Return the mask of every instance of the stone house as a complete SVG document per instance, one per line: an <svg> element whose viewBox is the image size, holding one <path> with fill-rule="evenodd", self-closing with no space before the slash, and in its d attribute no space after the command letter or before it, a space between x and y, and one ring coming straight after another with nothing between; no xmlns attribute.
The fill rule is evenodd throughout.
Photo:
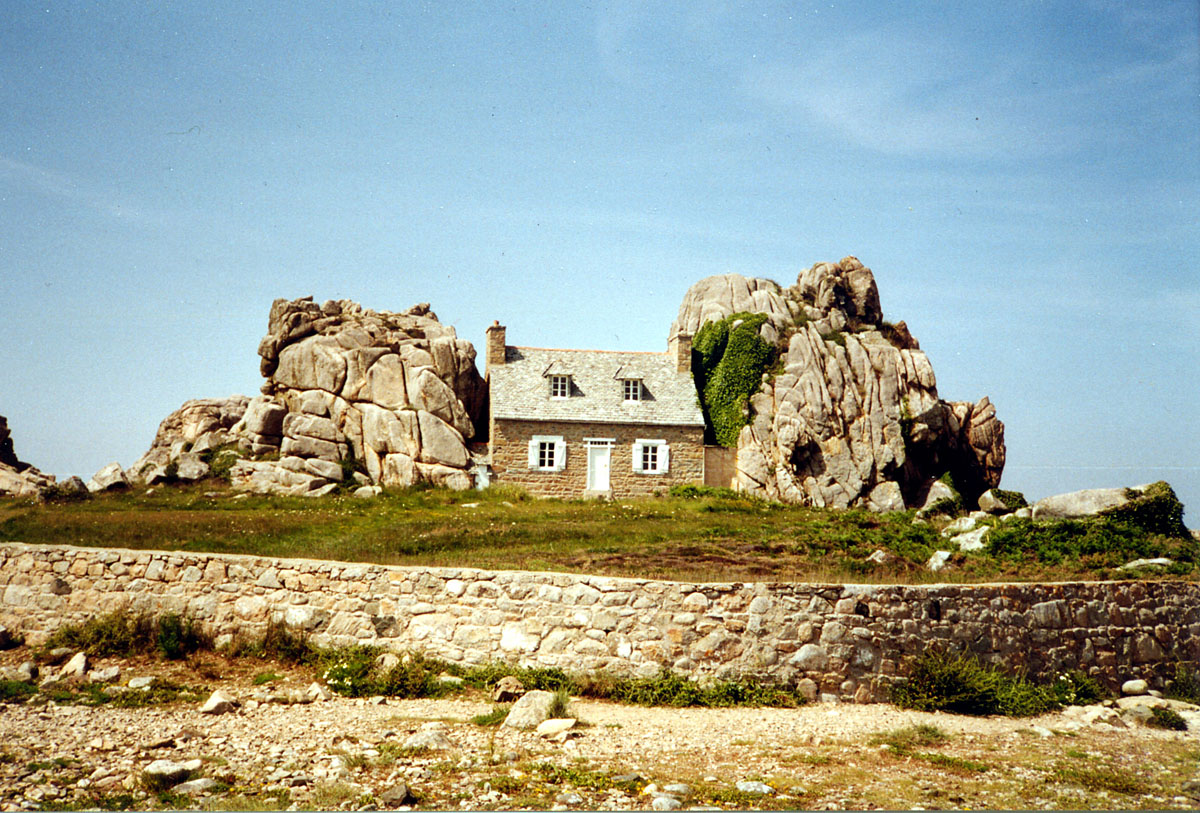
<svg viewBox="0 0 1200 813"><path fill-rule="evenodd" d="M486 359L489 396L488 453L491 479L520 485L534 495L562 497L623 497L664 493L675 484L705 482L704 422L691 371L691 337L683 334L671 338L667 353L549 349L506 345L506 328L495 322L487 331Z"/></svg>

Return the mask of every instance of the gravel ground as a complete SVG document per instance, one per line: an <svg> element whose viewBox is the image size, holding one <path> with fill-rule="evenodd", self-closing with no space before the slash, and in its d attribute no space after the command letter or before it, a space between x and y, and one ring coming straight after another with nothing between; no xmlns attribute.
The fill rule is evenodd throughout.
<svg viewBox="0 0 1200 813"><path fill-rule="evenodd" d="M707 808L892 809L977 808L1196 808L1200 801L1200 737L1196 731L1174 732L1144 727L1127 715L1077 709L1032 719L980 718L906 711L886 705L815 704L795 709L695 709L649 708L573 700L569 710L581 722L561 743L528 732L470 722L493 707L481 693L464 699L414 700L348 699L289 704L253 701L252 696L300 694L313 674L269 664L214 660L186 666L152 661L104 661L94 666L121 665L121 684L138 675L153 675L225 691L242 702L234 712L202 715L195 700L135 709L36 702L0 704L0 807L4 810L81 808L330 809L640 809ZM191 764L186 778L203 780L173 791L149 785L144 771L158 759ZM914 726L932 726L946 736L941 742L903 742ZM279 679L255 686L252 678L270 667ZM412 747L411 736L420 734L432 747Z"/></svg>

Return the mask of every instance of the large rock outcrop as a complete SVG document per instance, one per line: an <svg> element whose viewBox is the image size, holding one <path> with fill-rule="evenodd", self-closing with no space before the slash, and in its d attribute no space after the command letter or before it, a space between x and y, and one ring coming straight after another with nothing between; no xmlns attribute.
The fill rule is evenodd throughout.
<svg viewBox="0 0 1200 813"><path fill-rule="evenodd" d="M260 445L277 444L282 456L335 462L351 459L375 482L403 487L422 481L458 488L469 487L472 481L465 471L470 462L467 444L485 416L486 386L475 365L475 350L471 343L457 338L453 327L442 324L425 303L401 313L376 312L344 299L318 305L309 298L273 302L267 335L260 341L261 372L268 378L263 387L264 399L252 402L241 430Z"/></svg>
<svg viewBox="0 0 1200 813"><path fill-rule="evenodd" d="M800 272L795 285L784 288L770 281L731 274L703 279L688 290L670 334L697 334L703 326L743 312L767 315L757 329L760 337L775 349L776 367L746 403L746 423L737 437L738 485L745 490L787 502L836 507L863 506L886 511L922 504L935 479L949 471L968 503L999 483L1005 456L1002 425L986 397L974 403L940 400L932 367L903 322L884 322L875 277L854 257L835 263L820 263Z"/></svg>
<svg viewBox="0 0 1200 813"><path fill-rule="evenodd" d="M401 313L377 312L345 300L317 304L309 297L295 300L278 299L271 306L267 334L259 343L260 368L266 379L260 396L191 400L163 421L150 450L129 470L143 484L172 479L198 479L211 473L210 466L226 471L235 488L266 493L313 496L331 492L350 476L360 483L407 486L423 481L463 490L474 483L466 469L473 463L467 445L486 416L486 386L475 366L475 351L470 342L458 339L453 327L441 324L425 303Z"/></svg>
<svg viewBox="0 0 1200 813"><path fill-rule="evenodd" d="M56 478L52 475L44 474L30 464L21 461L16 455L7 420L4 416L0 416L0 495L23 497L36 497L46 488L54 484Z"/></svg>

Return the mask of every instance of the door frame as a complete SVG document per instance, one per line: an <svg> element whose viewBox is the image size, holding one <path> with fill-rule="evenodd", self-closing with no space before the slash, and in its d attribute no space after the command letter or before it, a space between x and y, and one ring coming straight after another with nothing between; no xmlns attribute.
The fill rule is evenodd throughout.
<svg viewBox="0 0 1200 813"><path fill-rule="evenodd" d="M587 466L585 486L585 495L592 496L611 496L612 470L612 451L615 445L615 438L585 438L587 453ZM596 486L596 461L604 458L608 460L608 483L601 488Z"/></svg>

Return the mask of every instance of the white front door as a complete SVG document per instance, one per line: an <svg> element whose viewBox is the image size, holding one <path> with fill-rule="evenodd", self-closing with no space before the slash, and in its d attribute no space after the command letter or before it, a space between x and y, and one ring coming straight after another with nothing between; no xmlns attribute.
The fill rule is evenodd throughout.
<svg viewBox="0 0 1200 813"><path fill-rule="evenodd" d="M610 478L611 456L611 446L605 445L589 445L588 450L587 490L592 491L608 491L611 487Z"/></svg>

